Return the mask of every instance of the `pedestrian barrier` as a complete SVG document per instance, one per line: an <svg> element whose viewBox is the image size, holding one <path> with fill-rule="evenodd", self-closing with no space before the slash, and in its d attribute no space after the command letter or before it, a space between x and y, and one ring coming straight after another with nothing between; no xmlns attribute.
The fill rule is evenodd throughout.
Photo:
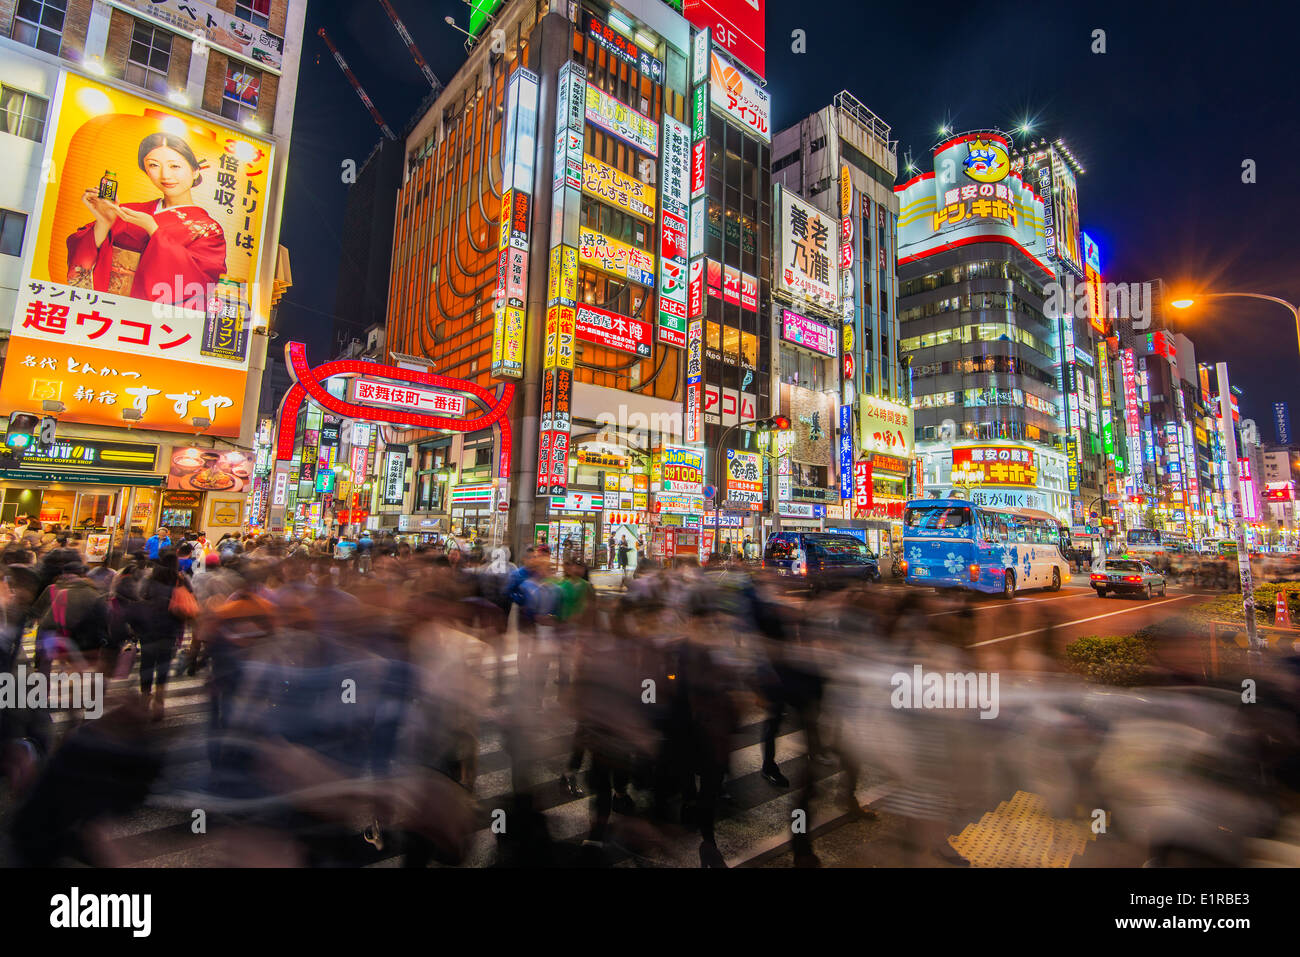
<svg viewBox="0 0 1300 957"><path fill-rule="evenodd" d="M1217 620L1209 622L1209 651L1210 673L1213 678L1219 676L1219 653L1220 639L1229 640L1238 647L1245 649L1249 647L1249 639L1244 622ZM1271 650L1289 650L1300 651L1300 628L1271 625L1257 624L1256 631L1266 647Z"/></svg>

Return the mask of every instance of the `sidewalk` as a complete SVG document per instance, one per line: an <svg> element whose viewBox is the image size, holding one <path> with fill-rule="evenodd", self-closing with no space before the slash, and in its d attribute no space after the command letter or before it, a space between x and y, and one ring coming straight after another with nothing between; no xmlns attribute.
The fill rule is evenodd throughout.
<svg viewBox="0 0 1300 957"><path fill-rule="evenodd" d="M589 573L590 580L593 586L597 591L612 592L622 591L623 572L617 569L612 570L604 569L591 569ZM628 570L627 574L629 579L632 571Z"/></svg>

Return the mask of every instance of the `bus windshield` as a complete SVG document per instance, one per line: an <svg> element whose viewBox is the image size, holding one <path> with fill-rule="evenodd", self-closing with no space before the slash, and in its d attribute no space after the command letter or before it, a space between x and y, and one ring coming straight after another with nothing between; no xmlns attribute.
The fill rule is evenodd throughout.
<svg viewBox="0 0 1300 957"><path fill-rule="evenodd" d="M971 508L963 506L915 506L907 509L905 513L905 525L907 533L919 533L955 532L968 536L972 528Z"/></svg>

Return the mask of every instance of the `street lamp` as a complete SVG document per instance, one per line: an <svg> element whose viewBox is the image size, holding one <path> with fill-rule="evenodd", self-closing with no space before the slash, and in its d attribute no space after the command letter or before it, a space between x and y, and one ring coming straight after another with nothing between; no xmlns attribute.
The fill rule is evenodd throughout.
<svg viewBox="0 0 1300 957"><path fill-rule="evenodd" d="M1246 292L1221 292L1217 293L1204 293L1195 298L1189 297L1172 300L1171 305L1178 309L1187 309L1194 305L1198 298L1206 299L1229 298L1247 298L1258 299L1272 302L1282 305L1290 311L1296 324L1297 340L1298 347L1300 347L1300 308L1285 300L1278 297L1258 293Z"/></svg>

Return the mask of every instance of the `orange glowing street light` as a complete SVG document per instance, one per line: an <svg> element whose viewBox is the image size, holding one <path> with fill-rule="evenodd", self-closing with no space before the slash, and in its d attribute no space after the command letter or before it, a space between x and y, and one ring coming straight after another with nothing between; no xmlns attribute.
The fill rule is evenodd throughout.
<svg viewBox="0 0 1300 957"><path fill-rule="evenodd" d="M1187 309L1194 305L1197 299L1238 298L1246 298L1259 299L1277 303L1287 308L1291 313L1296 325L1298 349L1300 346L1300 309L1291 303L1278 297L1263 294L1246 292L1221 292L1217 293L1203 293L1194 298L1188 297L1171 300L1171 305L1178 309Z"/></svg>

